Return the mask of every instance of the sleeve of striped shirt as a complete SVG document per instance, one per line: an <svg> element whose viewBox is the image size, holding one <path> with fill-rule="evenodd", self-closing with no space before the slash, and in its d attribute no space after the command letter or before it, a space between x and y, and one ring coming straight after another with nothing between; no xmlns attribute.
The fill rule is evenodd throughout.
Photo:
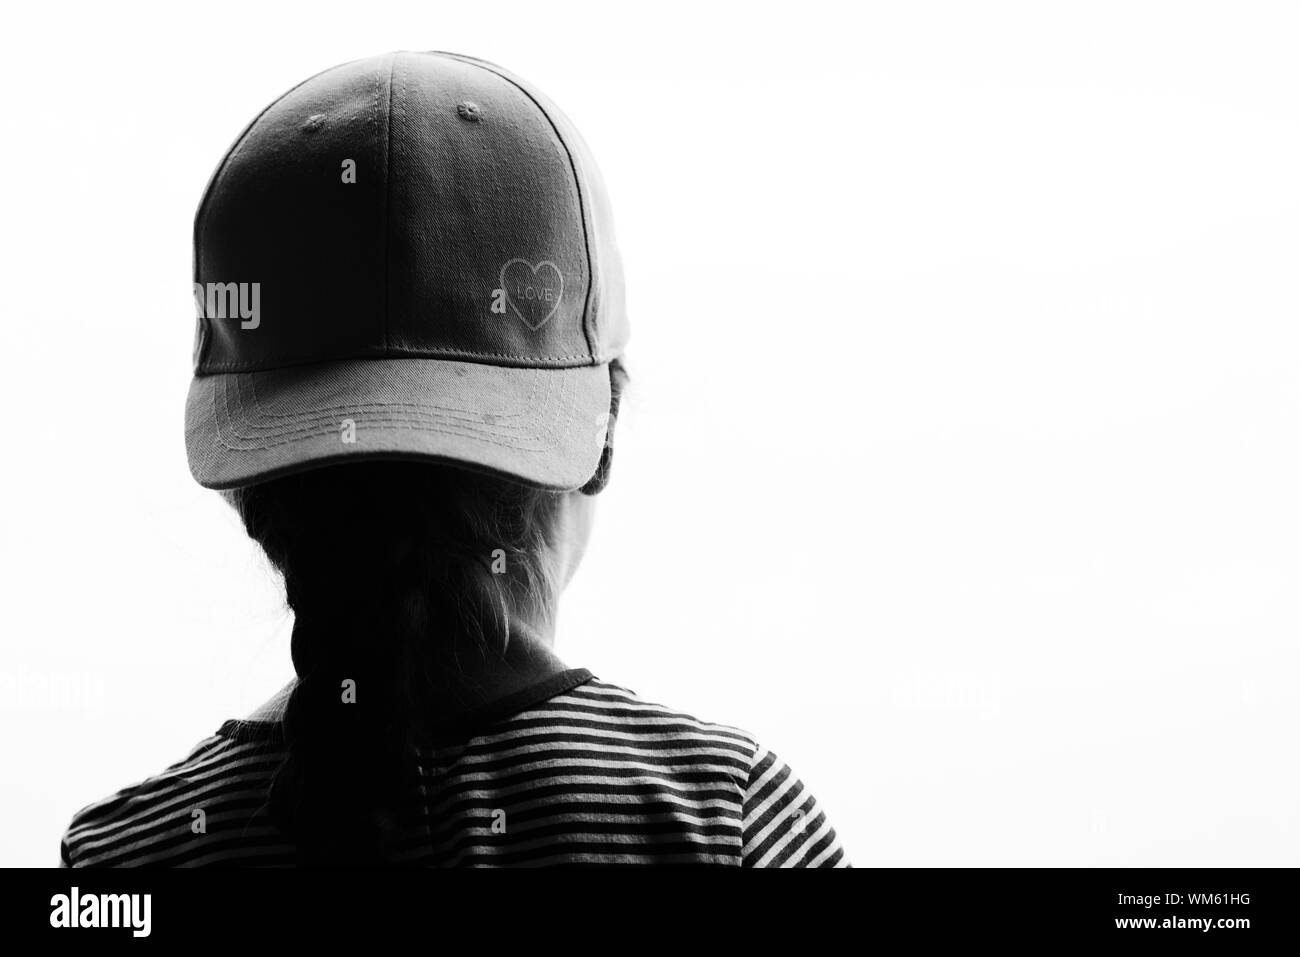
<svg viewBox="0 0 1300 957"><path fill-rule="evenodd" d="M780 758L760 745L756 750L747 785L743 807L743 867L847 868L851 866L835 832L813 796Z"/></svg>

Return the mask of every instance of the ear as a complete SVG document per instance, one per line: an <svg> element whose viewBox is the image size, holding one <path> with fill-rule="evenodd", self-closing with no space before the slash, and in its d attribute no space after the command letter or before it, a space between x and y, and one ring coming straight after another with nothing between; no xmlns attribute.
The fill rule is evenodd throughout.
<svg viewBox="0 0 1300 957"><path fill-rule="evenodd" d="M584 495L598 495L608 484L612 467L614 447L614 437L621 398L628 379L627 373L621 361L616 359L610 362L611 394L611 403L604 446L595 474L580 490Z"/></svg>

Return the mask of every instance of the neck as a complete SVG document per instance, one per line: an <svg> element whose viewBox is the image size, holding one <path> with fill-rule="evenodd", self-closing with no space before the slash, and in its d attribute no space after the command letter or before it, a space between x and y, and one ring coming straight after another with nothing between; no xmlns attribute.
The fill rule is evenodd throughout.
<svg viewBox="0 0 1300 957"><path fill-rule="evenodd" d="M446 649L442 659L448 664L437 677L440 683L437 700L430 703L430 716L437 721L451 720L467 712L525 688L567 669L566 665L553 650L553 615L535 615L530 619L511 617L509 637L504 648L486 650L471 638L460 636ZM281 719L289 698L298 681L295 677L248 717L252 721L275 722Z"/></svg>

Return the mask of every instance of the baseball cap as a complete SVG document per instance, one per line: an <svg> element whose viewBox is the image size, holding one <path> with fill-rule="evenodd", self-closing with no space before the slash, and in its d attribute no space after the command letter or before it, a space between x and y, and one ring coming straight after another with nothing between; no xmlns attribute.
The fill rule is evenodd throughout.
<svg viewBox="0 0 1300 957"><path fill-rule="evenodd" d="M535 87L488 61L445 52L397 52L335 66L295 86L260 113L232 145L209 182L194 221L195 370L186 405L186 444L191 473L206 488L234 488L310 468L366 458L439 460L556 490L580 489L598 470L611 401L610 362L621 354L628 337L621 264L605 189L589 151L570 121Z"/></svg>

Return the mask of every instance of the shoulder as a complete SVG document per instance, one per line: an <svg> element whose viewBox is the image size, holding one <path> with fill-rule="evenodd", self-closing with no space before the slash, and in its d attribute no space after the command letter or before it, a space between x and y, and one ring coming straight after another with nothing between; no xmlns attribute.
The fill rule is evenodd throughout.
<svg viewBox="0 0 1300 957"><path fill-rule="evenodd" d="M743 863L751 867L846 868L851 865L835 831L818 801L786 762L770 750L760 746L756 752L745 793L743 811Z"/></svg>
<svg viewBox="0 0 1300 957"><path fill-rule="evenodd" d="M116 866L175 863L193 855L209 831L209 824L220 820L224 811L257 797L283 756L259 742L242 742L223 732L202 739L184 758L160 772L76 811L60 842L63 866Z"/></svg>
<svg viewBox="0 0 1300 957"><path fill-rule="evenodd" d="M692 794L693 799L723 800L738 811L758 747L751 735L735 726L701 719L690 713L646 699L630 689L592 676L581 684L523 710L476 739L470 750L495 757L505 755L548 774L580 774L606 784L637 788L636 793Z"/></svg>
<svg viewBox="0 0 1300 957"><path fill-rule="evenodd" d="M524 715L554 721L577 731L606 736L612 744L620 741L666 752L693 748L734 765L747 775L760 748L750 733L731 725L702 719L690 713L645 699L629 688L594 677L582 684L545 702Z"/></svg>
<svg viewBox="0 0 1300 957"><path fill-rule="evenodd" d="M585 735L604 761L643 767L663 777L671 777L672 788L681 794L694 787L708 790L707 796L734 807L741 864L754 867L849 867L849 861L821 805L787 763L746 731L732 725L699 719L692 714L644 699L628 688L595 678L521 716L567 738ZM720 784L726 785L727 795L717 789Z"/></svg>

